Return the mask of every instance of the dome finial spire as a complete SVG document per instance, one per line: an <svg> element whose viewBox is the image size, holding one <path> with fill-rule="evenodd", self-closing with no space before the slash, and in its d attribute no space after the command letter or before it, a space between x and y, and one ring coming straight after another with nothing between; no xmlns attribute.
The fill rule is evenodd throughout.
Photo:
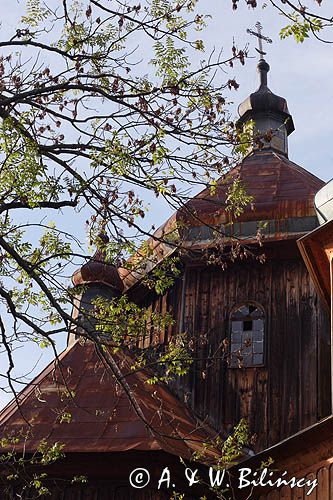
<svg viewBox="0 0 333 500"><path fill-rule="evenodd" d="M253 135L253 142L248 150L254 151L264 149L273 149L288 157L288 143L287 138L294 129L293 121L288 109L286 100L284 98L274 94L267 86L267 74L270 68L264 57L266 54L263 50L263 42L272 43L272 40L262 34L262 27L258 21L256 24L257 31L247 30L248 33L255 36L258 40L259 46L255 49L259 54L259 61L257 67L260 78L260 87L254 92L244 101L240 105L238 109L240 117L237 124L242 128L249 121L254 121Z"/></svg>
<svg viewBox="0 0 333 500"><path fill-rule="evenodd" d="M263 49L263 41L264 41L270 44L272 43L272 40L262 34L262 24L258 21L255 26L257 28L256 32L250 29L247 29L247 32L252 35L257 37L259 46L256 50L259 54L260 58L257 66L260 77L260 87L267 87L267 74L270 68L268 63L265 61L264 57L266 54Z"/></svg>
<svg viewBox="0 0 333 500"><path fill-rule="evenodd" d="M262 40L270 44L273 43L271 39L263 35L262 34L262 26L260 22L258 21L255 26L257 28L257 32L253 31L254 30L247 29L247 33L248 33L257 37L258 38L259 48L256 48L256 50L260 55L260 59L264 59L264 56L267 54L263 50Z"/></svg>

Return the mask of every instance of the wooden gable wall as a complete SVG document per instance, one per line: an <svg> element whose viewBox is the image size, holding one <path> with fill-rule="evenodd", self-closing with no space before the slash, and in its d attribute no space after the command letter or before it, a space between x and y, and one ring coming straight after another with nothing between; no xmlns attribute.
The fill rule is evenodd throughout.
<svg viewBox="0 0 333 500"><path fill-rule="evenodd" d="M173 311L177 325L160 335L160 343L168 340L173 331L186 330L194 340L196 359L188 375L179 379L173 388L180 398L187 402L197 415L219 431L230 432L243 416L249 419L252 434L257 435L255 450L261 450L310 425L330 414L330 332L329 315L319 298L300 255L296 253L297 257L279 258L269 258L264 265L251 260L234 264L225 270L205 265L187 266L185 275L162 297L150 298L152 308L156 311ZM218 352L223 339L229 337L229 315L234 306L253 300L262 305L266 313L265 329L266 349L264 366L253 368L229 368L225 360L217 358L210 363L211 353ZM153 339L152 335L146 345ZM291 241L289 245L297 245Z"/></svg>

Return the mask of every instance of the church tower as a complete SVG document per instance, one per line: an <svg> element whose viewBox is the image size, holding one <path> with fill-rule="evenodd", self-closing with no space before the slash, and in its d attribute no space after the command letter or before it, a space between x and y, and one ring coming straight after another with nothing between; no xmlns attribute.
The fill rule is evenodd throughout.
<svg viewBox="0 0 333 500"><path fill-rule="evenodd" d="M69 333L68 340L68 346L72 345L80 336L80 334L86 335L94 332L95 322L93 310L93 300L98 297L110 300L115 297L119 297L123 291L124 287L117 268L112 262L109 262L106 256L106 247L109 242L108 236L102 231L98 237L98 247L91 259L73 273L72 281L74 288L77 292L74 299L72 315L74 321Z"/></svg>
<svg viewBox="0 0 333 500"><path fill-rule="evenodd" d="M297 246L296 240L319 225L314 207L314 197L324 182L288 159L288 137L294 130L294 124L285 99L272 93L267 84L268 64L262 57L258 65L260 87L239 106L239 127L251 120L253 124L253 144L244 160L219 181L214 195L207 189L200 193L168 220L160 230L161 234L166 233L180 220L182 244L190 250L184 261L184 275L162 299L148 292L142 302L156 311L172 310L176 318L175 331L186 331L192 340L195 360L190 375L179 380L174 390L200 418L226 436L243 416L249 420L251 432L256 436L254 451L262 450L312 424L330 414L330 332L328 312L318 296ZM216 232L237 238L246 250L247 257L239 258L223 269L218 265L207 265L207 256L216 251ZM225 210L228 193L237 178L253 200L232 224L229 211ZM139 297L138 290L143 286L125 271L123 278L127 294ZM262 252L266 258L258 260L250 256L258 252L258 232L262 234ZM173 331L168 331L160 341L167 342ZM217 255L223 259L224 246L220 246Z"/></svg>

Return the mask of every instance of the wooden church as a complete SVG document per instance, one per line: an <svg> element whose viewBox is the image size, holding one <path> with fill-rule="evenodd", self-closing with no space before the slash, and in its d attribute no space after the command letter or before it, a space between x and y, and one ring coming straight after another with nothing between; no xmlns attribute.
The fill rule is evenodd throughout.
<svg viewBox="0 0 333 500"><path fill-rule="evenodd" d="M244 450L243 463L259 467L261 459L273 456L277 465L308 474L318 470L323 461L332 459L331 386L330 284L325 250L314 252L312 261L307 256L307 238L319 225L314 203L315 194L324 186L323 181L288 159L288 137L295 129L285 99L274 94L267 86L268 63L261 58L258 65L261 86L239 106L239 126L251 119L255 123L253 145L243 162L218 182L215 194L205 189L170 218L155 234L159 238L177 229L182 245L188 251L181 253L182 273L171 288L161 297L147 287L141 275L132 270L120 269L105 261L101 252L73 275L74 286L86 285L73 313L76 320L80 306L87 308L95 296L114 297L126 293L129 299L156 312L171 312L176 322L157 337L148 331L143 345L167 343L175 332L186 332L193 343L194 361L188 374L167 386L162 384L148 385L145 371L131 372L132 352L120 352L107 364L92 342L81 343L78 330L70 331L67 349L61 354L59 362L52 363L19 395L20 407L13 401L0 414L1 436L26 430L24 453L30 457L44 437L48 443L64 443L65 457L51 465L49 474L54 480L51 499L169 499L173 490L185 493L185 498L198 498L207 491L188 487L179 458L190 460L211 436L227 437L241 418L247 419L253 439L250 446ZM232 224L225 204L230 187L237 178L254 200ZM223 267L220 262L226 249L217 235L234 236L248 253ZM298 496L289 488L270 492L259 487L248 493L246 498L307 498L305 490L297 489ZM131 470L143 466L150 471L151 481L145 488L135 489L128 483ZM158 264L178 251L172 245L152 240ZM157 488L157 481L164 467L170 467L174 481L169 491ZM86 475L89 483L82 485L59 481L75 475ZM3 486L2 498L15 498L18 486ZM251 258L258 250L258 233L262 234L262 249L266 260ZM315 260L323 262L321 288L316 272ZM310 498L325 500L333 497L333 489L321 494ZM59 422L59 412L72 414L69 422ZM216 461L215 450L211 449L204 463ZM70 398L64 387L68 388L76 395ZM31 488L26 488L26 498L31 498ZM116 377L126 380L120 388ZM258 132L265 135L258 145ZM17 445L16 452L23 453L22 445ZM198 453L197 468L203 467ZM241 490L233 498L243 498Z"/></svg>

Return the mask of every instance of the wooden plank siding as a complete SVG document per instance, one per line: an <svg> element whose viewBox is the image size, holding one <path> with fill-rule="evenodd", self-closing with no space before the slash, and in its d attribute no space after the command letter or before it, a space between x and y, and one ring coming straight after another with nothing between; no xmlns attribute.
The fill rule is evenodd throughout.
<svg viewBox="0 0 333 500"><path fill-rule="evenodd" d="M259 494L260 488L257 489L257 493L253 493L251 496L251 500L278 500L282 499L299 500L329 500L333 498L333 464L327 466L316 468L314 463L313 472L307 474L305 477L312 481L317 478L318 483L309 496L307 495L308 487L300 488L290 488L289 486L285 486L279 490L275 490L263 495Z"/></svg>
<svg viewBox="0 0 333 500"><path fill-rule="evenodd" d="M160 341L165 343L173 332L183 327L195 341L194 363L190 373L171 386L181 399L188 403L197 415L218 430L229 433L242 417L248 418L252 434L258 435L254 450L259 451L314 423L330 413L330 383L327 376L330 359L330 334L329 315L321 303L303 262L300 258L268 259L263 265L254 261L237 263L224 270L207 266L187 266L186 279L179 279L173 288L162 297L154 297L152 293L145 301L154 311L173 312L176 322L172 329L160 336ZM218 349L224 339L229 337L229 316L234 307L252 300L262 305L265 311L265 362L263 367L249 368L230 368L219 356L213 361L207 361Z"/></svg>
<svg viewBox="0 0 333 500"><path fill-rule="evenodd" d="M121 485L117 487L115 479L114 481L98 481L100 482L91 481L87 484L81 485L65 485L60 483L50 488L52 494L40 497L52 500L169 500L171 495L166 492L155 490L148 488L144 488L143 490L135 489L127 485ZM32 488L22 493L19 488L17 493L14 488L7 491L0 491L2 500L12 500L19 498L26 500L31 500L36 498L36 490ZM188 497L189 500L194 500L194 498Z"/></svg>

